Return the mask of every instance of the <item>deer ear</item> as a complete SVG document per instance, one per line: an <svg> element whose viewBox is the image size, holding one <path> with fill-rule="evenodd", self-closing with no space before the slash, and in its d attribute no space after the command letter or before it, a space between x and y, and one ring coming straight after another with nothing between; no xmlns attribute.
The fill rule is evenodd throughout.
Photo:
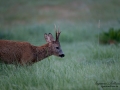
<svg viewBox="0 0 120 90"><path fill-rule="evenodd" d="M50 39L50 41L55 41L53 36L50 32L48 35Z"/></svg>
<svg viewBox="0 0 120 90"><path fill-rule="evenodd" d="M48 43L51 42L50 37L49 38L48 33L47 35L45 32L44 37L47 43L48 41Z"/></svg>

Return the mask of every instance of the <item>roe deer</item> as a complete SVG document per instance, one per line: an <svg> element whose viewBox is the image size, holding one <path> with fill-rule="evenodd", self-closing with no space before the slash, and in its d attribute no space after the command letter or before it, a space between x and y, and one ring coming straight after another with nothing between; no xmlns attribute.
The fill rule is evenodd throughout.
<svg viewBox="0 0 120 90"><path fill-rule="evenodd" d="M5 63L11 64L15 64L17 63L21 65L30 64L32 64L41 60L49 56L54 55L59 57L63 57L65 56L62 51L59 40L60 32L61 31L56 31L56 39L55 41L51 33L47 34L45 32L44 36L45 40L46 40L47 44L40 46L36 46L29 44L31 43L25 42L20 42L8 40L0 40L0 61L4 62Z"/></svg>

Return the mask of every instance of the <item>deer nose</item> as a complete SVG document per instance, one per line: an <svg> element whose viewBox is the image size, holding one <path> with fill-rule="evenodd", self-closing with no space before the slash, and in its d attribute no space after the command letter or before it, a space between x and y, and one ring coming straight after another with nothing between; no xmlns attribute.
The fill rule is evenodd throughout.
<svg viewBox="0 0 120 90"><path fill-rule="evenodd" d="M63 54L58 55L61 57L62 57L66 56Z"/></svg>

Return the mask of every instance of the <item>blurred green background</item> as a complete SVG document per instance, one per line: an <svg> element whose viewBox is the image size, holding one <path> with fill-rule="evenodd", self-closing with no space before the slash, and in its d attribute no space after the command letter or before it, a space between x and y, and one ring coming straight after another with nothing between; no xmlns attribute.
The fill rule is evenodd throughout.
<svg viewBox="0 0 120 90"><path fill-rule="evenodd" d="M113 45L103 45L99 44L99 33L104 31L108 31L110 27L111 28L120 29L120 0L0 0L0 39L5 39L19 41L26 41L34 45L38 46L42 45L46 43L44 39L44 33L52 33L55 37L54 23L61 31L60 41L61 43L62 49L66 56L63 58L52 56L49 59L47 58L29 67L20 67L16 69L14 65L8 65L0 64L0 89L3 90L120 90L120 85L115 85L119 87L107 87L103 88L102 85L98 85L97 83L107 83L106 87L112 82L116 83L120 83L120 57L119 55L120 51L119 46ZM115 84L110 84L113 86ZM100 25L99 23L100 20Z"/></svg>
<svg viewBox="0 0 120 90"><path fill-rule="evenodd" d="M82 40L87 40L91 38L95 38L93 34L99 33L104 30L107 30L112 27L115 28L119 28L120 22L120 9L119 5L120 1L118 0L73 0L75 1L69 0L54 0L50 1L46 0L28 0L30 1L24 0L18 0L20 1L12 0L7 1L5 0L1 0L0 3L0 38L2 39L6 38L7 39L29 40L30 37L30 42L35 42L39 40L39 43L42 42L43 38L42 38L44 33L46 32L50 32L54 33L54 25L55 23L59 27L62 32L61 38L62 40L60 41L69 42L73 41L72 42L76 41L80 42ZM98 29L98 23L100 19L100 29ZM31 41L31 38L35 40Z"/></svg>

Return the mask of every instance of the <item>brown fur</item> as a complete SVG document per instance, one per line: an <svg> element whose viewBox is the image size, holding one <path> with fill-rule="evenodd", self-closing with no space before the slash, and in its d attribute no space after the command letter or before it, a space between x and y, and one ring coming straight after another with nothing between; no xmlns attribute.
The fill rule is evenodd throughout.
<svg viewBox="0 0 120 90"><path fill-rule="evenodd" d="M20 42L5 40L0 40L0 61L2 61L6 63L12 64L13 63L18 63L22 65L25 64L30 64L41 60L53 54L51 50L51 48L50 48L48 43L42 46L38 47L39 46L34 46L27 42Z"/></svg>
<svg viewBox="0 0 120 90"><path fill-rule="evenodd" d="M55 41L51 33L47 34L45 32L44 37L46 41L48 43L42 46L34 46L27 42L21 42L6 40L0 40L0 61L6 63L11 64L15 64L17 63L22 65L27 64L31 64L41 60L49 56L54 55L58 56L59 57L63 57L65 56L62 51L59 41L59 37L60 33L59 31L56 31L56 39Z"/></svg>

